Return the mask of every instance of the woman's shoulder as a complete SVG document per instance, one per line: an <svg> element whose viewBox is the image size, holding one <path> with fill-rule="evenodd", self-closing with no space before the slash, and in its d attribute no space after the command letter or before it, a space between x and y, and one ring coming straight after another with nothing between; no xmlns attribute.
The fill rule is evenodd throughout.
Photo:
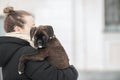
<svg viewBox="0 0 120 80"><path fill-rule="evenodd" d="M28 62L25 72L25 74L31 78L33 80L39 80L41 77L41 80L49 80L47 79L52 80L77 80L78 76L78 73L76 69L73 65L70 65L68 68L64 69L58 69L55 67L49 64L47 60L44 60L40 62L33 62L35 61Z"/></svg>

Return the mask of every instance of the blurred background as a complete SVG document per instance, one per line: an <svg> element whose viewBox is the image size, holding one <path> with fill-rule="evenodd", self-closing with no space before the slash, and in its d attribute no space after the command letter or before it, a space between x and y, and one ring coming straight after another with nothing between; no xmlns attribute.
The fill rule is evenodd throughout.
<svg viewBox="0 0 120 80"><path fill-rule="evenodd" d="M78 80L120 80L120 29L120 0L0 0L0 36L4 35L5 33L3 27L4 16L3 11L2 13L4 7L9 6L9 5L14 7L14 9L20 9L28 11L34 15L36 23L36 25L43 25L45 24L52 25L55 31L55 33L58 38L64 47L68 55L70 60L70 64L74 65L78 71L79 72L79 76ZM1 80L2 80L2 76L1 75Z"/></svg>

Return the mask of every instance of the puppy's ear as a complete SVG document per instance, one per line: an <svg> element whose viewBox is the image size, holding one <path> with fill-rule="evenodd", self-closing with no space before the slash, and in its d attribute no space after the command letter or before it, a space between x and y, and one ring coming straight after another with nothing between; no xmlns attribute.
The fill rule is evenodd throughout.
<svg viewBox="0 0 120 80"><path fill-rule="evenodd" d="M31 41L37 29L37 27L32 27L30 30L30 39Z"/></svg>
<svg viewBox="0 0 120 80"><path fill-rule="evenodd" d="M49 36L52 37L50 36L54 36L54 32L53 27L49 25L50 26L47 26Z"/></svg>

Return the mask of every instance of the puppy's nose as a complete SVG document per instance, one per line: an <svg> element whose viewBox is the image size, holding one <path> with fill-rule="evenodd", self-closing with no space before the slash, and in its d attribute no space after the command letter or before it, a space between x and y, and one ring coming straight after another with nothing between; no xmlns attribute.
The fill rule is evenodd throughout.
<svg viewBox="0 0 120 80"><path fill-rule="evenodd" d="M38 40L37 42L38 48L42 48L43 46L42 45L42 41Z"/></svg>

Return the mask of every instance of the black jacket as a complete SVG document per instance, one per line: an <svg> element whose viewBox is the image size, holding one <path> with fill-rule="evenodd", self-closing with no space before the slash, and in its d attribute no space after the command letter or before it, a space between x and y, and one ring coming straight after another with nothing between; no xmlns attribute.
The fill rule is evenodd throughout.
<svg viewBox="0 0 120 80"><path fill-rule="evenodd" d="M35 49L31 47L27 41L17 38L11 37L0 37L0 67L2 67L3 76L3 80L22 80L20 79L21 77L18 73L17 68L18 70L18 64L20 56L24 54L28 54L34 52L35 50ZM50 65L47 61L48 60L43 60L45 61L34 62L36 61L30 61L26 64L25 73L22 77L22 78L26 78L23 80L77 80L78 74L75 68L71 64L71 66L67 68L62 70L58 69L57 68Z"/></svg>

